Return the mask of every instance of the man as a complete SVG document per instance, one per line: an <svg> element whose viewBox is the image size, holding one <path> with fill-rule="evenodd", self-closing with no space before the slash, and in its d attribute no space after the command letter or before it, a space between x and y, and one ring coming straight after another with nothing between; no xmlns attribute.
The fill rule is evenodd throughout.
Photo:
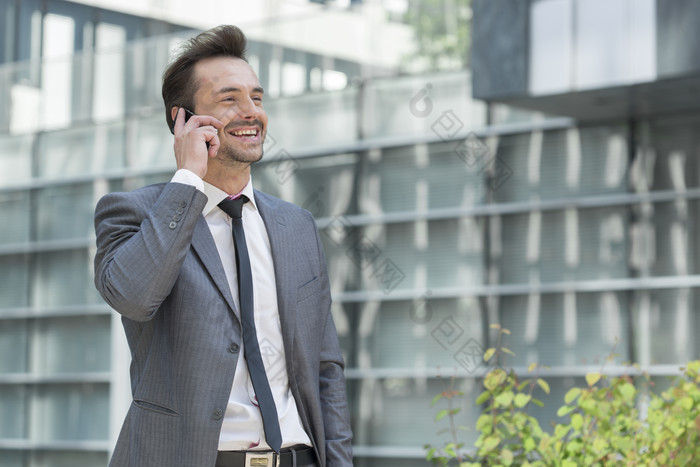
<svg viewBox="0 0 700 467"><path fill-rule="evenodd" d="M177 170L170 183L150 186L132 192L107 194L97 205L95 221L97 238L94 281L103 298L120 313L132 355L131 374L133 401L118 439L111 462L112 466L162 467L183 466L352 466L351 437L343 372L344 364L330 310L331 300L324 256L315 224L309 212L253 189L249 166L262 158L262 147L267 128L267 116L262 105L264 91L245 57L246 36L235 26L220 26L192 38L164 73L163 92L167 120L175 136L174 148Z"/></svg>

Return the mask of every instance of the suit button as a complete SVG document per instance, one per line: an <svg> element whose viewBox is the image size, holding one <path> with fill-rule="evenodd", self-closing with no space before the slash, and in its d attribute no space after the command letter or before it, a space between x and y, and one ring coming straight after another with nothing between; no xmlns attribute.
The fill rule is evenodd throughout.
<svg viewBox="0 0 700 467"><path fill-rule="evenodd" d="M232 353L238 353L240 350L240 348L239 344L235 343L232 343L229 347L229 351Z"/></svg>
<svg viewBox="0 0 700 467"><path fill-rule="evenodd" d="M171 221L173 222L170 222L169 227L171 229L175 229L177 227L177 223L175 221Z"/></svg>
<svg viewBox="0 0 700 467"><path fill-rule="evenodd" d="M179 207L184 208L187 206L187 202L183 200L179 203Z"/></svg>
<svg viewBox="0 0 700 467"><path fill-rule="evenodd" d="M177 214L175 214L172 219L173 221L177 222L181 220L181 215Z"/></svg>
<svg viewBox="0 0 700 467"><path fill-rule="evenodd" d="M213 411L212 416L213 419L217 420L221 419L223 415L223 411L220 409L218 408Z"/></svg>

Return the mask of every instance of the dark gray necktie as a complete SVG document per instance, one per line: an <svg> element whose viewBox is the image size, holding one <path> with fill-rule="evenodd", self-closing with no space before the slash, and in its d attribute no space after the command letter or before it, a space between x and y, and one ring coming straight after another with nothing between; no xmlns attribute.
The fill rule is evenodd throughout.
<svg viewBox="0 0 700 467"><path fill-rule="evenodd" d="M277 411L266 374L260 350L255 327L254 316L254 304L252 276L250 262L242 222L242 207L249 199L243 195L236 199L226 199L217 205L232 218L232 230L236 255L240 310L242 326L244 349L244 354L261 413L267 442L273 450L279 453L282 441Z"/></svg>

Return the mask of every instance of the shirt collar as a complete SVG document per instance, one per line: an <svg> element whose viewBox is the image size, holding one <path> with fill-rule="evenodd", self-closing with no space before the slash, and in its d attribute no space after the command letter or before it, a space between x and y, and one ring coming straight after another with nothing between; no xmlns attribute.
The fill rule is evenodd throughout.
<svg viewBox="0 0 700 467"><path fill-rule="evenodd" d="M229 194L215 186L204 181L204 192L208 199L207 203L202 213L205 217L215 208L217 208L219 203L229 196ZM252 177L250 177L248 182L244 188L240 193L248 197L250 205L257 210L257 207L254 195L254 191L252 181Z"/></svg>

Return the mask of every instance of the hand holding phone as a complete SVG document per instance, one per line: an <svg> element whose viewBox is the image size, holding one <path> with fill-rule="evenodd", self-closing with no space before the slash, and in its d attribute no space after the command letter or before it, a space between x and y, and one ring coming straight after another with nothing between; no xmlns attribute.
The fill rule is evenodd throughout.
<svg viewBox="0 0 700 467"><path fill-rule="evenodd" d="M181 108L185 113L185 124L188 122L191 117L195 115L193 112L187 109L183 108ZM174 119L173 122L170 128L171 133L174 135L175 121ZM211 148L210 147L210 144L207 140L206 145L207 149Z"/></svg>
<svg viewBox="0 0 700 467"><path fill-rule="evenodd" d="M216 157L219 146L218 131L223 128L223 123L214 117L205 115L198 115L187 109L180 107L174 115L174 123L171 128L171 132L175 135L174 147L177 169L188 169L203 179L207 171L208 159ZM195 121L187 123L192 117L196 117Z"/></svg>
<svg viewBox="0 0 700 467"><path fill-rule="evenodd" d="M185 111L185 124L192 116L196 115L193 112L187 109L181 107L181 109ZM175 119L173 119L173 121L170 127L170 131L174 136Z"/></svg>

